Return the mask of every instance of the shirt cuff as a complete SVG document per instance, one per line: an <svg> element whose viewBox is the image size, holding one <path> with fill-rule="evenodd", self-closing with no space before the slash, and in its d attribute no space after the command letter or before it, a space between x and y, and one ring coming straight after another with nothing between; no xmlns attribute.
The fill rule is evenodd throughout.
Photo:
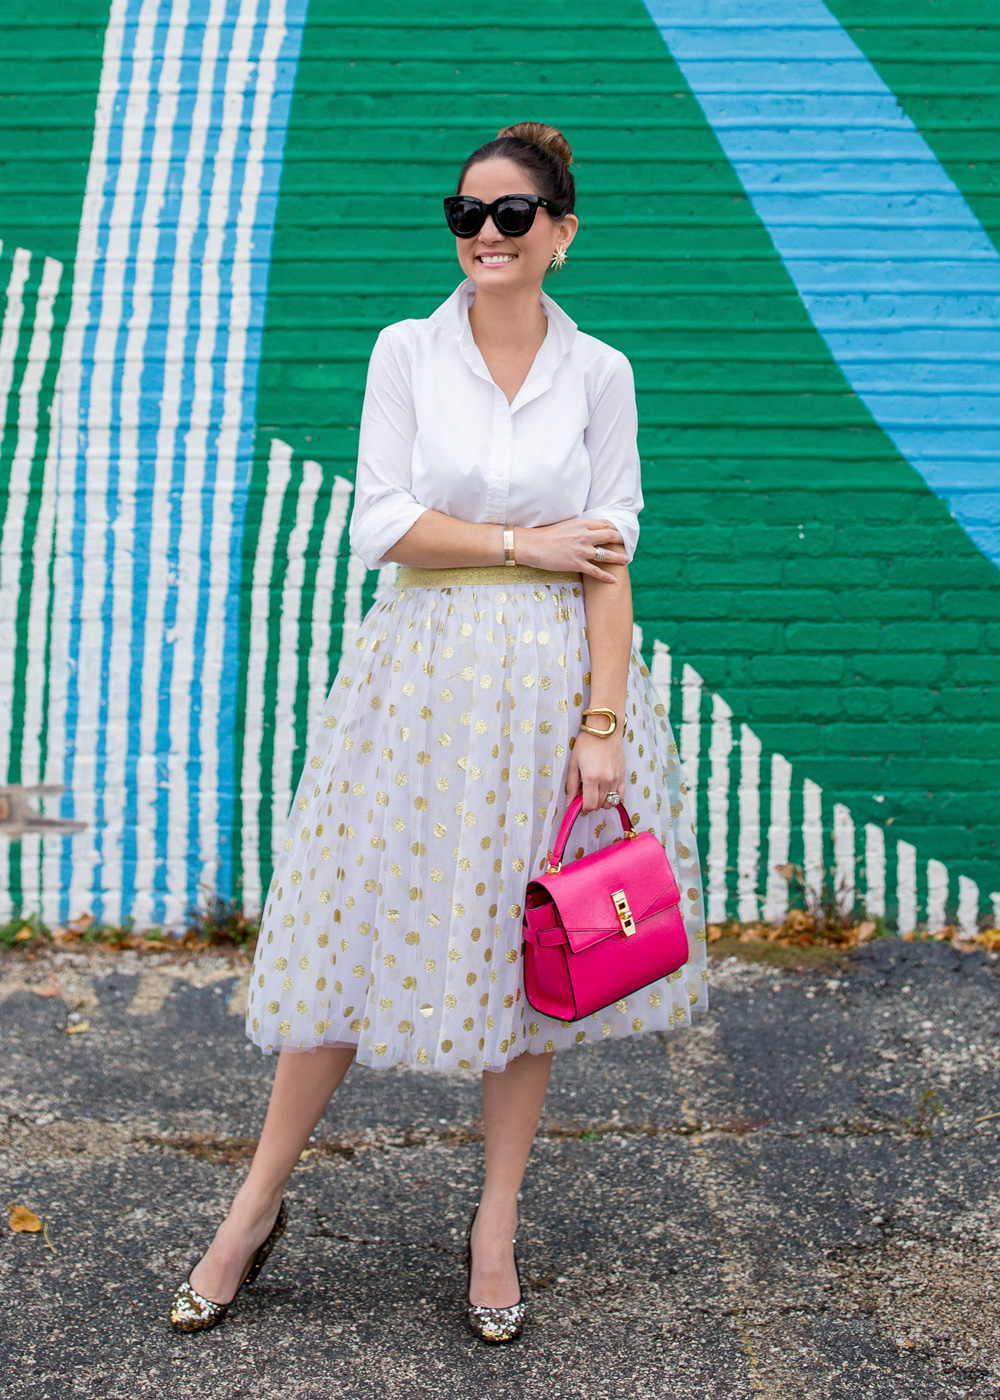
<svg viewBox="0 0 1000 1400"><path fill-rule="evenodd" d="M402 492L395 492L367 505L359 519L353 512L349 529L350 549L359 557L369 570L375 570L391 562L384 556L429 507L423 506L411 496Z"/></svg>
<svg viewBox="0 0 1000 1400"><path fill-rule="evenodd" d="M581 518L600 519L607 520L619 531L623 539L623 548L629 563L633 560L638 541L640 527L637 517L633 512L616 507L603 508L597 507L580 512Z"/></svg>

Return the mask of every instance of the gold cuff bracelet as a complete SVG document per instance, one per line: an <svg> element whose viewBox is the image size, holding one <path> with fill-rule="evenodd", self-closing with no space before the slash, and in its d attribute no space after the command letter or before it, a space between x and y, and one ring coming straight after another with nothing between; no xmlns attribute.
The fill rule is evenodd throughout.
<svg viewBox="0 0 1000 1400"><path fill-rule="evenodd" d="M604 730L596 729L584 723L581 723L581 730L590 733L605 737L609 736L615 732L617 727L617 717L613 709L602 707L588 707L581 712L583 716L593 713L603 714L610 719L610 727Z"/></svg>

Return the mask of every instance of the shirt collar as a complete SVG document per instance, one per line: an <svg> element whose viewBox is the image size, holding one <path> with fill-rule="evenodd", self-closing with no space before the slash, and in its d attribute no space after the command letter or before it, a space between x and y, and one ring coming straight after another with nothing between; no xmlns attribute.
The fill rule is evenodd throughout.
<svg viewBox="0 0 1000 1400"><path fill-rule="evenodd" d="M571 348L578 329L575 321L543 290L540 294L540 302L548 323L545 340L525 381L511 405L512 409L537 396L551 383L557 366ZM432 313L430 319L444 331L456 338L464 357L477 374L493 382L472 334L469 318L469 306L475 294L475 282L467 277L444 302Z"/></svg>

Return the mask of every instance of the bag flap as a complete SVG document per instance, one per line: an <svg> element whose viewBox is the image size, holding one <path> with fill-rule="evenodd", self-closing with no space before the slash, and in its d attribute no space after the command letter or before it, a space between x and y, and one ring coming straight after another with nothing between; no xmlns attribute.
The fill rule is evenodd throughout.
<svg viewBox="0 0 1000 1400"><path fill-rule="evenodd" d="M632 838L619 838L599 850L564 865L559 873L537 876L531 884L543 886L551 898L574 952L580 951L613 934L622 936L622 925L610 892L623 888L634 922L679 902L680 894L664 848L654 833L645 831Z"/></svg>

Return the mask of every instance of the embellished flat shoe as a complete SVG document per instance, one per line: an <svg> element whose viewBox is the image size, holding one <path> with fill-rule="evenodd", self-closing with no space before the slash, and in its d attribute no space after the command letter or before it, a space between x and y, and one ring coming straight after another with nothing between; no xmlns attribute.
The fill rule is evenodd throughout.
<svg viewBox="0 0 1000 1400"><path fill-rule="evenodd" d="M222 1321L242 1287L253 1284L264 1265L272 1249L286 1227L288 1212L287 1204L282 1199L276 1219L269 1234L253 1255L233 1298L227 1303L219 1303L198 1293L190 1284L190 1273L175 1293L170 1306L170 1322L177 1331L190 1332L209 1329Z"/></svg>
<svg viewBox="0 0 1000 1400"><path fill-rule="evenodd" d="M466 1320L471 1331L484 1342L499 1343L512 1341L521 1334L526 1314L526 1305L522 1296L516 1304L502 1307L466 1304ZM471 1273L472 1261L471 1238L472 1229L478 1209L478 1205L474 1211L468 1228L466 1254L467 1258L468 1285L471 1290ZM522 1290L518 1266L515 1237L512 1242L515 1246L514 1260L519 1290Z"/></svg>

